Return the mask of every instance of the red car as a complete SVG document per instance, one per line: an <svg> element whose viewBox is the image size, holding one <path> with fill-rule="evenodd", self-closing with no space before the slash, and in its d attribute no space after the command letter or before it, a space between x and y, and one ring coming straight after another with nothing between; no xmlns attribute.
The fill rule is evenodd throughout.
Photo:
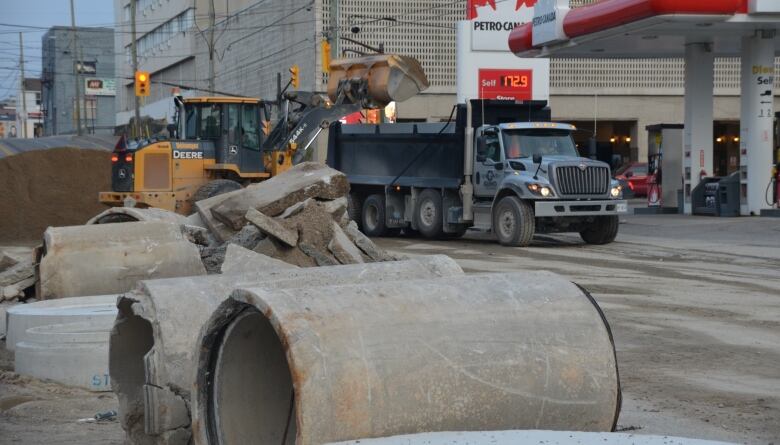
<svg viewBox="0 0 780 445"><path fill-rule="evenodd" d="M647 188L648 170L648 163L632 162L634 163L625 164L616 171L614 177L616 179L626 183L633 194L638 197L643 196L647 196L648 186Z"/></svg>

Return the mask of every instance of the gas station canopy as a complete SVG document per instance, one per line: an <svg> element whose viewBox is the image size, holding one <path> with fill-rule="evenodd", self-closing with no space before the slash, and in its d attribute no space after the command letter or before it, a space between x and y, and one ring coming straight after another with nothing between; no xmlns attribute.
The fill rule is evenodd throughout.
<svg viewBox="0 0 780 445"><path fill-rule="evenodd" d="M536 0L533 21L517 26L510 34L508 43L511 52L520 57L644 58L661 57L685 57L685 119L681 159L682 171L669 171L682 192L684 213L692 214L701 189L713 174L713 133L714 57L719 56L741 56L741 82L740 157L738 178L731 178L739 183L740 215L759 215L774 205L766 199L767 184L771 183L774 113L775 58L780 48L780 41L777 30L780 25L780 0L605 0L571 10L568 0Z"/></svg>
<svg viewBox="0 0 780 445"><path fill-rule="evenodd" d="M718 56L740 56L742 52L741 36L753 35L756 30L776 27L780 22L780 0L657 0L605 0L598 3L567 11L562 21L563 39L553 43L534 44L532 22L517 27L510 35L509 46L512 52L521 57L547 56L566 57L664 57L684 56L685 43L700 42L704 39L713 44L713 49ZM780 38L774 37L775 48L780 50Z"/></svg>

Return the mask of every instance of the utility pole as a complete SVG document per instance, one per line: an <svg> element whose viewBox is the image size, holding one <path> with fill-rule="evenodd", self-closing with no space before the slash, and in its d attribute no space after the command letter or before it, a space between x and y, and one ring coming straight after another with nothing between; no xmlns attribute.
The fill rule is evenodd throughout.
<svg viewBox="0 0 780 445"><path fill-rule="evenodd" d="M136 0L131 0L130 5L131 29L131 51L133 75L138 71L137 49L136 44ZM136 137L140 137L140 98L136 95L134 95L134 106L135 114L134 125L132 129L133 135Z"/></svg>
<svg viewBox="0 0 780 445"><path fill-rule="evenodd" d="M208 43L209 51L209 85L208 83L209 94L212 95L215 89L215 62L214 58L215 54L215 27L216 17L214 0L210 0L209 5L209 45Z"/></svg>
<svg viewBox="0 0 780 445"><path fill-rule="evenodd" d="M339 12L339 0L331 0L330 7L330 33L329 38L331 45L331 61L340 57L340 43L339 22L338 18Z"/></svg>
<svg viewBox="0 0 780 445"><path fill-rule="evenodd" d="M75 103L75 115L77 135L82 136L81 115L81 108L82 104L81 100L79 80L79 71L78 67L79 63L77 52L78 45L77 40L78 40L75 22L74 4L73 0L70 0L70 7L72 30L73 35L72 38L73 45L71 54L74 60L74 82L76 98Z"/></svg>
<svg viewBox="0 0 780 445"><path fill-rule="evenodd" d="M22 126L22 132L23 138L27 138L27 109L26 105L25 82L24 62L23 41L23 35L20 31L19 35L20 55L21 83L20 91L21 91L22 112L20 113Z"/></svg>

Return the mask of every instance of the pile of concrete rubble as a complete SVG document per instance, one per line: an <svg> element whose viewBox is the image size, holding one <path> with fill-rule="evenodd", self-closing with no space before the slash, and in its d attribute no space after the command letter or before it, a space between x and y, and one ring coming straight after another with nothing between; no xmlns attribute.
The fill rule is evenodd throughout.
<svg viewBox="0 0 780 445"><path fill-rule="evenodd" d="M24 257L16 255L12 256L6 252L0 251L0 302L11 301L24 300L32 294L29 291L25 294L25 290L31 290L35 283L34 270L31 256Z"/></svg>

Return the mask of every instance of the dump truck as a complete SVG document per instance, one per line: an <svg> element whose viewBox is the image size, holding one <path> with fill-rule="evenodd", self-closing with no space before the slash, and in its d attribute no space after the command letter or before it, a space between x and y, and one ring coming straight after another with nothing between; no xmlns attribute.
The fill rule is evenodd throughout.
<svg viewBox="0 0 780 445"><path fill-rule="evenodd" d="M422 234L425 238L449 238L462 236L469 228L494 232L499 242L507 246L527 246L535 233L578 232L584 241L591 244L612 243L618 232L619 214L628 211L619 184L612 179L609 165L580 155L572 137L575 126L550 121L550 111L545 102L483 101L472 100L454 107L452 116L446 123L404 123L369 125L334 125L329 134L328 165L347 174L351 187L349 212L368 236L390 235L403 231Z"/></svg>
<svg viewBox="0 0 780 445"><path fill-rule="evenodd" d="M186 215L190 213L194 202L241 188L251 183L265 180L289 169L292 165L302 161L318 135L334 121L359 110L381 108L393 101L404 101L428 87L428 81L418 61L412 58L387 53L332 61L327 94L285 90L276 103L246 97L206 97L174 98L176 113L170 136L131 140L120 139L112 155L112 190L98 194L100 202L112 206L157 207ZM272 113L273 106L279 107L278 112Z"/></svg>

